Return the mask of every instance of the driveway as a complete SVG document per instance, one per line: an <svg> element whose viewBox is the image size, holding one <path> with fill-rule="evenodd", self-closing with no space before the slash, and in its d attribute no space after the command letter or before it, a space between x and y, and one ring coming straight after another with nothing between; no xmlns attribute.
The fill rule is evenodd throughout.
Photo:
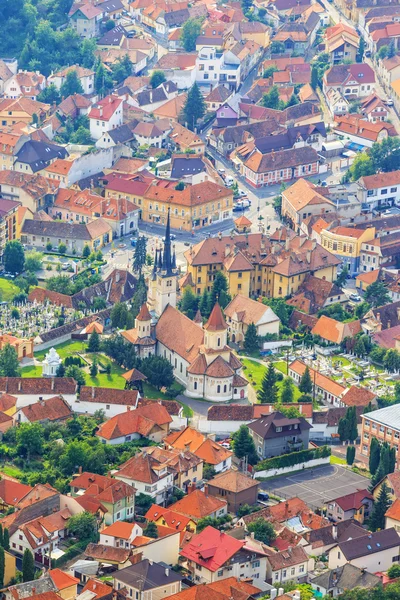
<svg viewBox="0 0 400 600"><path fill-rule="evenodd" d="M194 399L181 394L177 396L177 400L185 404L191 408L197 416L201 416L206 417L209 408L214 405L219 405L222 403L214 403L202 400ZM247 399L243 399L241 400L235 400L232 404L239 404L248 405L249 403ZM228 404L224 402L223 404Z"/></svg>

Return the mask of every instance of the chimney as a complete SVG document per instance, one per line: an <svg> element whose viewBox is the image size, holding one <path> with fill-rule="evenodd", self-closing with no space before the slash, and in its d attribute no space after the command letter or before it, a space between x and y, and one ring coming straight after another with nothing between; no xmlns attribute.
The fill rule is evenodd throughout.
<svg viewBox="0 0 400 600"><path fill-rule="evenodd" d="M376 312L376 318L378 322L381 322L381 316L379 311L377 314Z"/></svg>
<svg viewBox="0 0 400 600"><path fill-rule="evenodd" d="M18 391L21 391L21 386L22 384L21 379L18 383Z"/></svg>
<svg viewBox="0 0 400 600"><path fill-rule="evenodd" d="M392 321L388 320L387 325L387 329L390 329L391 327L391 322Z"/></svg>
<svg viewBox="0 0 400 600"><path fill-rule="evenodd" d="M252 532L250 534L251 539L254 540L255 538L255 534L256 533Z"/></svg>
<svg viewBox="0 0 400 600"><path fill-rule="evenodd" d="M139 554L135 554L135 555L130 557L130 560L131 564L136 564L142 561L143 557L143 553L141 552L137 553ZM150 562L149 560L150 564L152 564L151 560Z"/></svg>
<svg viewBox="0 0 400 600"><path fill-rule="evenodd" d="M281 596L284 594L284 590L283 588L279 588L278 591L278 595Z"/></svg>
<svg viewBox="0 0 400 600"><path fill-rule="evenodd" d="M222 232L219 231L218 234L218 239L221 240L222 238Z"/></svg>
<svg viewBox="0 0 400 600"><path fill-rule="evenodd" d="M204 487L204 493L207 498L208 496L208 484L205 484Z"/></svg>
<svg viewBox="0 0 400 600"><path fill-rule="evenodd" d="M332 583L335 587L337 584L338 579L337 576L337 572L335 569L332 573Z"/></svg>
<svg viewBox="0 0 400 600"><path fill-rule="evenodd" d="M79 474L82 474L83 470L82 471L82 466L79 466L78 471Z"/></svg>
<svg viewBox="0 0 400 600"><path fill-rule="evenodd" d="M290 241L289 236L287 236L285 244L285 248L287 252L288 251L290 247Z"/></svg>
<svg viewBox="0 0 400 600"><path fill-rule="evenodd" d="M306 254L306 259L309 264L311 263L311 250L308 250Z"/></svg>
<svg viewBox="0 0 400 600"><path fill-rule="evenodd" d="M30 588L32 589L32 595L35 595L36 589L35 587Z"/></svg>
<svg viewBox="0 0 400 600"><path fill-rule="evenodd" d="M337 525L332 525L332 535L334 540L338 539L337 538Z"/></svg>
<svg viewBox="0 0 400 600"><path fill-rule="evenodd" d="M101 105L100 107L100 117L104 116L103 115L103 109Z"/></svg>
<svg viewBox="0 0 400 600"><path fill-rule="evenodd" d="M188 486L187 491L188 495L195 491L196 487L194 483L190 483Z"/></svg>
<svg viewBox="0 0 400 600"><path fill-rule="evenodd" d="M51 383L51 390L54 391L55 386L55 382L54 378L52 378Z"/></svg>
<svg viewBox="0 0 400 600"><path fill-rule="evenodd" d="M120 273L121 272L117 271L115 279L115 280L117 284L120 280Z"/></svg>
<svg viewBox="0 0 400 600"><path fill-rule="evenodd" d="M230 252L230 244L226 244L225 247L225 257L229 256Z"/></svg>
<svg viewBox="0 0 400 600"><path fill-rule="evenodd" d="M131 410L131 406L128 405L127 407L127 411L130 411Z"/></svg>
<svg viewBox="0 0 400 600"><path fill-rule="evenodd" d="M169 568L165 568L165 576L168 577L169 577L169 572L170 572Z"/></svg>

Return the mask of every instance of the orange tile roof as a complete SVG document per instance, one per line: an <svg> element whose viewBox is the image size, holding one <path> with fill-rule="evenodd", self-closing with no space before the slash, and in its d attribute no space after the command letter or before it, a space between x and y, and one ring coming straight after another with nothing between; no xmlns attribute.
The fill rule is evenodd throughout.
<svg viewBox="0 0 400 600"><path fill-rule="evenodd" d="M390 518L397 521L400 521L400 499L396 499L393 503L388 509L385 514L385 518Z"/></svg>
<svg viewBox="0 0 400 600"><path fill-rule="evenodd" d="M2 478L0 481L0 499L6 504L10 506L15 506L21 498L22 498L33 489L32 487L18 482Z"/></svg>
<svg viewBox="0 0 400 600"><path fill-rule="evenodd" d="M148 436L153 429L172 422L172 420L165 407L155 402L154 404L140 407L135 410L124 413L118 414L113 417L101 425L96 433L96 435L104 439L110 440L132 434L137 433L144 437Z"/></svg>
<svg viewBox="0 0 400 600"><path fill-rule="evenodd" d="M185 93L177 96L173 98L158 108L152 111L156 118L169 118L176 119L179 117L184 106L187 98L187 94Z"/></svg>
<svg viewBox="0 0 400 600"><path fill-rule="evenodd" d="M231 457L234 454L230 451L224 448L219 444L208 438L201 445L194 453L199 457L205 462L212 465L217 465Z"/></svg>
<svg viewBox="0 0 400 600"><path fill-rule="evenodd" d="M318 335L324 339L334 343L341 343L345 337L353 337L361 331L361 325L359 320L347 323L343 323L324 315L318 319L311 332L314 335Z"/></svg>
<svg viewBox="0 0 400 600"><path fill-rule="evenodd" d="M169 349L173 351L190 363L198 356L200 346L203 344L204 334L202 329L182 313L170 305L168 305L163 312L158 321L156 327L156 336L159 342L160 342Z"/></svg>
<svg viewBox="0 0 400 600"><path fill-rule="evenodd" d="M316 386L327 391L336 397L340 398L346 388L335 381L317 371L315 373L315 380ZM295 360L289 365L289 369L290 369L301 375L305 372L307 365L299 360ZM314 380L314 369L309 368L311 379Z"/></svg>
<svg viewBox="0 0 400 600"><path fill-rule="evenodd" d="M194 428L188 426L180 431L169 434L164 440L165 445L169 445L173 447L181 450L186 449L194 453L201 445L206 439L204 435Z"/></svg>
<svg viewBox="0 0 400 600"><path fill-rule="evenodd" d="M220 306L218 302L216 302L212 310L209 318L206 324L204 326L204 330L214 332L219 331L223 331L227 329L227 325L223 314Z"/></svg>
<svg viewBox="0 0 400 600"><path fill-rule="evenodd" d="M169 509L175 512L184 514L185 515L196 520L206 517L224 508L227 506L227 502L206 494L200 490L196 489L174 504L170 505Z"/></svg>
<svg viewBox="0 0 400 600"><path fill-rule="evenodd" d="M137 524L133 522L116 521L111 525L105 528L101 532L101 534L110 536L122 539L129 540L132 534L132 531Z"/></svg>
<svg viewBox="0 0 400 600"><path fill-rule="evenodd" d="M51 578L58 591L65 589L78 584L80 581L79 579L65 572L60 569L56 568L49 571L48 574Z"/></svg>
<svg viewBox="0 0 400 600"><path fill-rule="evenodd" d="M83 589L82 594L85 592L90 592L96 595L91 596L91 600L95 600L103 598L108 597L113 594L113 589L112 585L97 579L89 579Z"/></svg>
<svg viewBox="0 0 400 600"><path fill-rule="evenodd" d="M236 493L255 487L259 485L258 481L247 476L240 472L231 469L227 471L216 475L213 479L209 480L208 485L235 493Z"/></svg>

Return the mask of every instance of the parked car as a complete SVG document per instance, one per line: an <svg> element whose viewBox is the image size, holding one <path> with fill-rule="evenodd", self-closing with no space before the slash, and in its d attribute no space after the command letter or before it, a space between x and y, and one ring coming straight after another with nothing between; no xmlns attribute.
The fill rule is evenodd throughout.
<svg viewBox="0 0 400 600"><path fill-rule="evenodd" d="M131 238L130 241L132 247L136 247L137 244L137 240L135 238Z"/></svg>
<svg viewBox="0 0 400 600"><path fill-rule="evenodd" d="M239 197L243 198L247 196L247 193L243 190L239 188L238 191L238 193Z"/></svg>
<svg viewBox="0 0 400 600"><path fill-rule="evenodd" d="M361 297L357 294L355 293L351 293L349 297L349 299L353 301L354 302L359 302L361 301Z"/></svg>
<svg viewBox="0 0 400 600"><path fill-rule="evenodd" d="M225 169L223 168L219 168L218 171L219 174L223 174L225 173Z"/></svg>
<svg viewBox="0 0 400 600"><path fill-rule="evenodd" d="M386 102L386 105L389 106L393 106L394 104L394 102L392 98L388 98Z"/></svg>
<svg viewBox="0 0 400 600"><path fill-rule="evenodd" d="M251 206L251 202L247 198L245 199L240 200L234 205L233 210L234 211L236 212L247 209Z"/></svg>
<svg viewBox="0 0 400 600"><path fill-rule="evenodd" d="M170 239L173 240L177 239L176 238L176 235L172 233L170 235ZM164 243L166 240L164 236L163 241Z"/></svg>

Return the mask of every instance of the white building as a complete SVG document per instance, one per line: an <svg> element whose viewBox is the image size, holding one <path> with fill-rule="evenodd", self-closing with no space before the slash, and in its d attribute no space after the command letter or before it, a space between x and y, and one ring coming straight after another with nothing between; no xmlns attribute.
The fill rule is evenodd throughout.
<svg viewBox="0 0 400 600"><path fill-rule="evenodd" d="M73 65L55 73L52 73L47 80L47 85L54 84L59 91L62 85L66 81L68 73L74 70L82 86L84 94L89 95L94 93L94 76L95 74L93 70L84 68L78 65Z"/></svg>
<svg viewBox="0 0 400 600"><path fill-rule="evenodd" d="M133 541L137 536L142 536L143 532L143 528L138 524L134 522L129 523L122 521L118 521L100 531L100 539L99 543L105 545L118 548L130 548Z"/></svg>
<svg viewBox="0 0 400 600"><path fill-rule="evenodd" d="M228 304L224 310L231 341L236 342L241 342L244 340L248 327L252 324L256 325L257 335L261 337L270 334L279 334L280 320L270 307L239 294Z"/></svg>
<svg viewBox="0 0 400 600"><path fill-rule="evenodd" d="M123 100L113 95L109 95L100 101L90 109L89 115L90 131L92 138L96 140L100 139L105 131L109 131L123 125Z"/></svg>
<svg viewBox="0 0 400 600"><path fill-rule="evenodd" d="M358 185L357 196L362 205L362 209L370 211L387 207L396 206L400 206L400 170L387 173L378 173L374 175L361 177L358 181Z"/></svg>
<svg viewBox="0 0 400 600"><path fill-rule="evenodd" d="M138 494L142 493L150 496L156 504L165 505L167 499L172 495L173 487L173 473L169 471L165 465L161 464L144 451L139 455L137 455L126 461L114 475L116 479L123 481L136 489Z"/></svg>
<svg viewBox="0 0 400 600"><path fill-rule="evenodd" d="M301 580L307 576L309 571L314 570L314 559L309 558L302 546L295 546L286 550L272 554L267 557L267 580L272 584L277 584L284 583L291 581Z"/></svg>
<svg viewBox="0 0 400 600"><path fill-rule="evenodd" d="M196 83L214 88L217 85L222 84L231 89L235 90L239 87L241 79L241 63L239 58L230 51L219 52L213 47L203 47L199 52L196 61Z"/></svg>
<svg viewBox="0 0 400 600"><path fill-rule="evenodd" d="M82 386L79 397L75 399L71 406L73 413L82 414L94 415L96 411L103 410L107 419L126 412L128 408L133 410L137 407L137 403L140 396L138 390L130 390L110 389L87 386Z"/></svg>
<svg viewBox="0 0 400 600"><path fill-rule="evenodd" d="M331 549L328 554L328 565L329 569L334 569L342 566L348 563L372 573L378 571L386 571L394 564L398 564L400 559L400 536L394 528L391 528L367 534L364 536L346 541L338 544Z"/></svg>
<svg viewBox="0 0 400 600"><path fill-rule="evenodd" d="M54 348L51 348L49 352L46 354L45 358L42 362L42 368L43 366L42 375L44 377L57 377L57 372L62 362L60 357Z"/></svg>

